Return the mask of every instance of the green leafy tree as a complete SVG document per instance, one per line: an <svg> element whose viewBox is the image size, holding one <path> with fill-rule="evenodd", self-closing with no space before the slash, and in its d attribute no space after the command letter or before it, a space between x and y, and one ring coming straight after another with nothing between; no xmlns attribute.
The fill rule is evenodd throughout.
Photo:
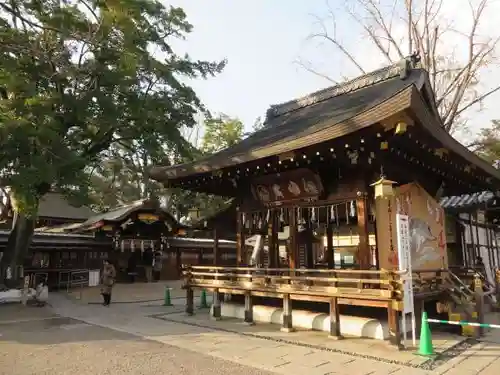
<svg viewBox="0 0 500 375"><path fill-rule="evenodd" d="M482 130L474 143L470 144L469 147L480 156L491 164L498 168L500 167L500 120L492 120L491 126Z"/></svg>
<svg viewBox="0 0 500 375"><path fill-rule="evenodd" d="M182 9L164 6L160 1L139 0L106 1L46 0L0 0L0 143L3 149L0 158L0 185L10 187L15 221L2 262L2 268L16 265L25 255L30 243L40 198L50 190L56 188L71 194L84 196L88 193L90 170L104 158L119 147L135 147L135 142L140 142L155 150L171 149L173 154L182 156L189 154L189 146L182 137L181 129L195 125L194 114L205 110L192 88L185 84L181 77L192 79L216 74L223 69L225 62L198 61L175 53L170 43L175 38L184 38L192 29Z"/></svg>
<svg viewBox="0 0 500 375"><path fill-rule="evenodd" d="M238 119L222 114L215 118L208 118L204 123L203 135L198 153L192 152L193 159L201 158L231 146L240 142L244 135L243 133L244 127L243 123ZM227 198L176 189L170 189L168 193L169 199L169 208L184 217L188 214L189 210L195 208L199 210L201 216L205 216L210 215L225 205Z"/></svg>
<svg viewBox="0 0 500 375"><path fill-rule="evenodd" d="M239 119L231 118L223 114L217 118L205 120L205 126L201 149L204 154L211 154L232 146L242 140L244 125Z"/></svg>

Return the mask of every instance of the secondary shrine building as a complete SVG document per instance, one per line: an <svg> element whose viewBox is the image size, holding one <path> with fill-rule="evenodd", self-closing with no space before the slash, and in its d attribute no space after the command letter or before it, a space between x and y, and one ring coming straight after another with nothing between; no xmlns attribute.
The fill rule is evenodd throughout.
<svg viewBox="0 0 500 375"><path fill-rule="evenodd" d="M264 127L232 147L192 163L173 166L157 166L150 175L167 186L234 198L237 236L236 267L223 267L215 246L214 266L188 268L185 275L188 298L187 312L192 312L192 288L204 288L219 293L244 296L244 318L250 323L253 319L253 304L266 298L283 299L283 329L290 330L294 326L291 300L330 304L328 330L331 336L340 336L345 328L340 327L339 315L343 305L387 309L388 331L384 338L399 346L401 338L401 315L407 312L420 313L427 302L447 302L454 277L450 275L444 213L439 201L442 196L456 196L483 191L496 191L500 183L500 172L462 146L443 129L427 73L412 56L398 64L381 69L336 86L269 108ZM232 314L216 297L212 313L216 316ZM402 275L412 275L413 291L403 287Z"/></svg>

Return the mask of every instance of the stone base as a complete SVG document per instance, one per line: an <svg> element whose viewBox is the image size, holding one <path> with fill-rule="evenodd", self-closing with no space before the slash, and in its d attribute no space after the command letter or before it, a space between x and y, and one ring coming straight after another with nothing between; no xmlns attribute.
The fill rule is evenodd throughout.
<svg viewBox="0 0 500 375"><path fill-rule="evenodd" d="M379 340L383 340L389 338L388 327L387 321L364 317L340 315L340 323L341 335L357 337L364 337ZM328 334L331 332L331 323L329 314L319 313L295 309L292 312L293 327L303 329L327 332ZM283 322L283 311L281 308L258 305L253 305L253 321L258 322L276 324L282 326ZM222 317L230 317L245 320L245 309L243 305L234 303L222 303L221 310ZM409 319L406 326L409 330L412 327Z"/></svg>
<svg viewBox="0 0 500 375"><path fill-rule="evenodd" d="M280 331L286 333L291 333L296 331L293 327L291 328L282 327L281 326Z"/></svg>
<svg viewBox="0 0 500 375"><path fill-rule="evenodd" d="M329 335L328 338L334 340L341 340L345 338L341 335L339 336L333 335Z"/></svg>

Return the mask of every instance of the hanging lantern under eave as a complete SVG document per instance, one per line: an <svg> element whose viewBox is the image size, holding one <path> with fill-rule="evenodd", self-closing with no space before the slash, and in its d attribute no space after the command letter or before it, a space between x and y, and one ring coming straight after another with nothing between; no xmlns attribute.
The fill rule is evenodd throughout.
<svg viewBox="0 0 500 375"><path fill-rule="evenodd" d="M388 198L394 196L394 190L393 185L397 183L396 182L389 180L386 179L382 177L379 180L369 186L374 186L374 194L375 198Z"/></svg>
<svg viewBox="0 0 500 375"><path fill-rule="evenodd" d="M396 124L395 135L399 135L404 134L407 130L407 124L404 122L399 122Z"/></svg>

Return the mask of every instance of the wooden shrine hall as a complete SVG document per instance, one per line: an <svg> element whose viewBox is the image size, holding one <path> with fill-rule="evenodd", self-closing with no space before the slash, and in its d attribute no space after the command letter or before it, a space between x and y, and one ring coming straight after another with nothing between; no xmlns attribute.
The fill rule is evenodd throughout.
<svg viewBox="0 0 500 375"><path fill-rule="evenodd" d="M181 223L155 200L143 199L113 208L106 212L94 215L89 218L84 222L48 228L41 228L40 234L57 234L65 233L67 238L87 236L100 246L101 250L89 248L85 251L72 251L67 254L69 259L74 259L72 263L79 265L79 269L101 269L103 259L109 259L115 262L118 273L118 281L134 280L146 280L145 267L151 265L152 258L162 263L161 270L157 276L160 280L177 279L181 276L181 264L190 265L213 264L214 238L192 238L187 235L193 229ZM218 246L223 253L222 257L229 262L235 263L235 242L219 239ZM210 223L219 221L217 214L214 218L210 218ZM102 244L107 244L106 248L102 250Z"/></svg>
<svg viewBox="0 0 500 375"><path fill-rule="evenodd" d="M188 298L187 312L193 313L192 298L193 288L205 288L215 293L213 315L241 315L218 298L219 293L244 296L244 321L253 322L253 304L267 299L282 299L282 330L291 330L302 323L295 308L305 301L328 303L326 331L335 338L349 333L349 327L340 325L340 313L354 315L363 313L365 306L387 310L387 333L383 336L400 348L402 315L410 309L418 316L425 304L444 300L450 288L444 212L438 202L442 195L458 195L486 190L496 191L500 183L500 172L475 155L455 140L443 129L427 73L419 66L417 57L413 56L395 65L378 70L342 84L269 108L264 127L236 145L195 162L174 166L158 166L151 171L152 177L168 186L234 198L237 203L237 267L222 267L217 253L212 266L186 268L185 279ZM410 269L413 280L412 294L403 285L402 275L407 275Z"/></svg>

